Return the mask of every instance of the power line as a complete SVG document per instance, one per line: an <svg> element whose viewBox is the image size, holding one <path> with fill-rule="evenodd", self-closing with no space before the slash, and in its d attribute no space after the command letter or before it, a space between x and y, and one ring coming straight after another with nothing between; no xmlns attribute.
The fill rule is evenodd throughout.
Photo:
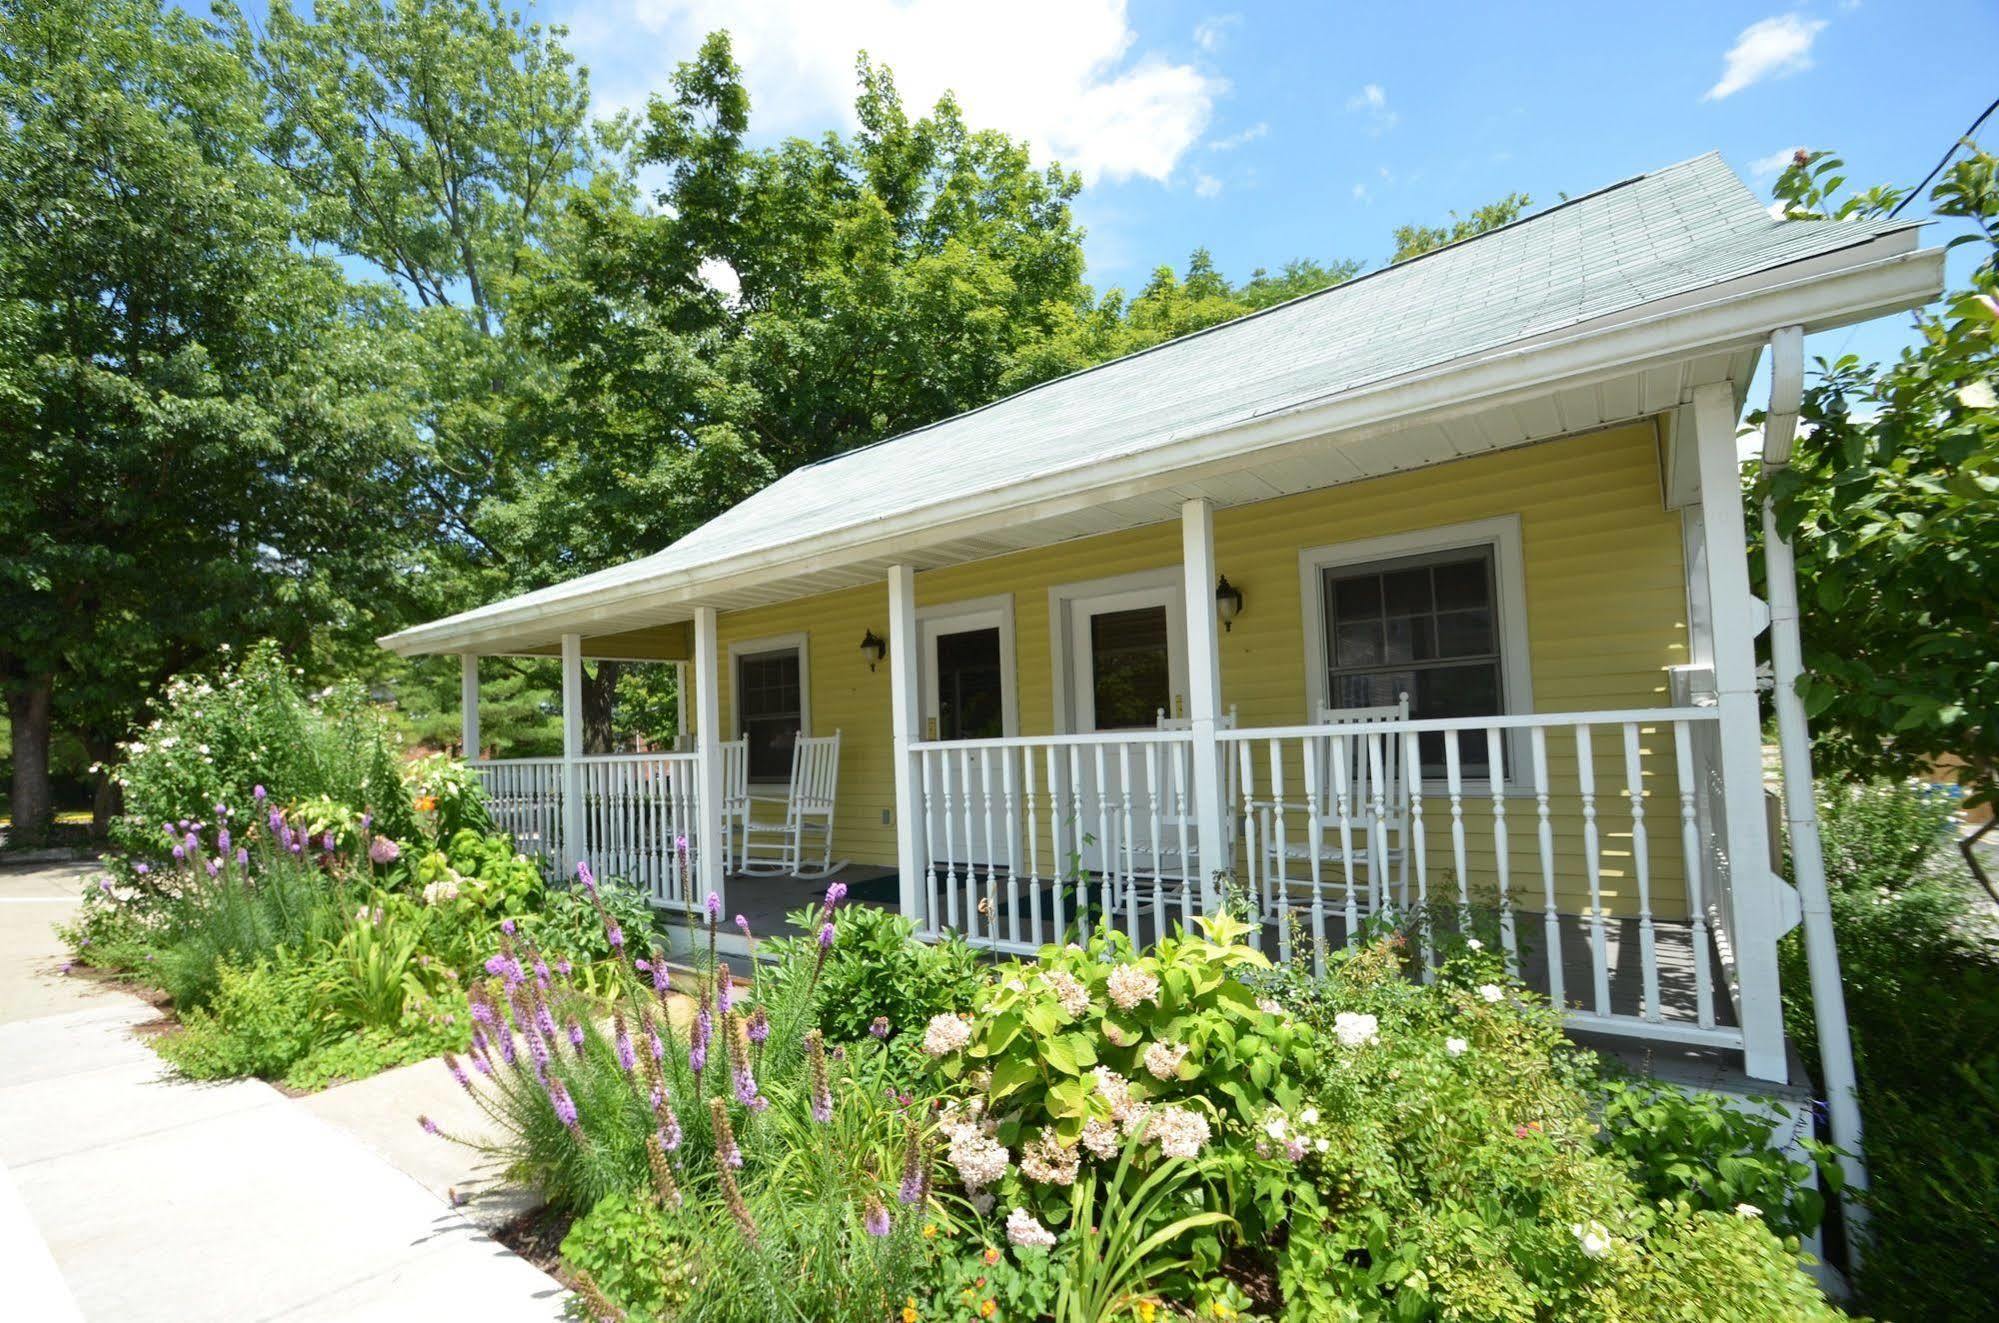
<svg viewBox="0 0 1999 1323"><path fill-rule="evenodd" d="M1944 168L1960 146L1974 135L1987 119L1999 110L1999 100L1995 100L1972 123L1964 132L1957 137L1925 178L1888 213L1889 220L1898 215L1909 202L1921 194Z"/></svg>

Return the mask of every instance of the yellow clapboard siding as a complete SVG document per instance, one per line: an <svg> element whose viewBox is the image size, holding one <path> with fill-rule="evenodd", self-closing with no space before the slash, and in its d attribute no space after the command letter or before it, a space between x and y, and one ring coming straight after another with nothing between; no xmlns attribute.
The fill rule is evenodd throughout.
<svg viewBox="0 0 1999 1323"><path fill-rule="evenodd" d="M1686 612L1678 516L1662 507L1655 430L1638 424L1216 512L1216 564L1245 593L1245 610L1220 645L1223 703L1236 708L1243 727L1291 725L1309 720L1299 550L1507 515L1520 516L1533 705L1542 712L1664 706L1667 667L1686 662ZM886 585L855 589L721 616L719 645L800 632L809 635L811 733L844 732L835 856L890 866L896 858L895 828L882 820L894 804L887 667L870 672L857 647L865 630L887 635ZM918 575L918 608L1012 594L1019 730L1025 736L1050 733L1054 720L1049 593L1056 586L1180 564L1180 528L1172 523L1089 537ZM1654 907L1661 916L1685 913L1671 735L1647 732L1643 744ZM1595 740L1604 902L1622 912L1635 907L1634 882L1628 875L1630 814L1619 735L1606 729ZM1573 909L1586 902L1573 735L1565 730L1549 735L1550 777L1569 792L1551 801L1559 903ZM1507 800L1512 888L1524 903L1539 904L1541 883L1532 797ZM1447 800L1425 799L1426 841L1433 890L1456 892ZM1492 862L1490 798L1466 796L1467 871L1489 880ZM725 731L734 735L733 677L725 666L720 688Z"/></svg>

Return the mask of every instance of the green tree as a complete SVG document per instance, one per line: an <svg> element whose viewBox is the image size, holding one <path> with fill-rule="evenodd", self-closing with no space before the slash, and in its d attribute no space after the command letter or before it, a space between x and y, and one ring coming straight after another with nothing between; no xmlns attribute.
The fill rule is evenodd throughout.
<svg viewBox="0 0 1999 1323"><path fill-rule="evenodd" d="M1929 196L1935 214L1968 223L1968 232L1951 242L1977 244L1980 258L1965 287L1949 292L1940 310L1917 315L1918 341L1890 364L1864 364L1851 355L1819 364L1805 395L1794 463L1766 480L1780 527L1793 543L1799 574L1806 670L1799 687L1814 723L1815 753L1828 768L1864 776L1931 775L1940 759L1958 758L1972 803L1999 800L1999 600L1992 588L1999 580L1999 376L1999 162L1973 146L1945 173ZM1841 198L1843 163L1823 152L1801 154L1775 188L1793 219L1833 219L1882 214L1896 207L1908 191L1884 188Z"/></svg>
<svg viewBox="0 0 1999 1323"><path fill-rule="evenodd" d="M370 331L382 309L347 283L335 263L306 255L294 242L292 192L257 155L263 127L243 69L190 18L150 0L7 0L0 4L0 427L0 684L8 699L13 755L12 811L17 840L37 840L50 812L47 753L58 714L96 749L123 730L162 678L224 640L266 632L298 645L381 587L397 527L391 472L406 434L392 405L401 377Z"/></svg>
<svg viewBox="0 0 1999 1323"><path fill-rule="evenodd" d="M1450 224L1434 227L1415 224L1398 226L1393 233L1395 250L1389 262L1398 263L1438 248L1482 234L1516 220L1533 204L1526 193L1511 193L1500 199L1476 208L1468 216L1460 217L1456 211L1450 212Z"/></svg>

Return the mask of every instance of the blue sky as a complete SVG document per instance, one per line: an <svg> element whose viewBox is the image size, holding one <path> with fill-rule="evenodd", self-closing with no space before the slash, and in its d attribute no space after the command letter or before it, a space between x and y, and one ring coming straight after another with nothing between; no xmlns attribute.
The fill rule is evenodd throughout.
<svg viewBox="0 0 1999 1323"><path fill-rule="evenodd" d="M1527 4L1229 3L1224 0L1009 0L543 0L534 16L567 25L601 108L639 107L712 28L729 27L753 97L752 130L760 140L851 125L854 53L862 48L893 68L908 102L925 107L945 88L955 89L974 124L1005 129L1086 174L1079 206L1093 284L1137 287L1159 263L1179 265L1200 245L1234 278L1296 257L1386 259L1397 223L1435 222L1516 190L1540 205L1715 149L1767 199L1781 161L1797 146L1838 148L1856 181L1914 183L1996 92L1990 51L1999 50L1999 6L1988 0L1850 0ZM1902 319L1820 338L1807 352L1888 355L1908 336Z"/></svg>
<svg viewBox="0 0 1999 1323"><path fill-rule="evenodd" d="M1991 61L1974 53L1999 50L1999 7L1986 0L1813 0L1809 3L1490 4L1124 3L1120 0L900 0L623 0L577 5L555 0L539 12L568 24L603 105L638 105L710 27L731 28L754 100L752 125L766 136L849 123L853 52L862 46L892 67L912 103L954 87L975 123L1006 129L1086 172L1080 205L1093 284L1136 286L1162 261L1179 265L1200 245L1234 278L1297 256L1386 258L1395 224L1440 219L1518 189L1541 205L1715 148L1767 199L1779 162L1798 145L1840 149L1857 181L1914 183L1995 92ZM1897 322L1823 337L1809 351L1891 354L1907 333Z"/></svg>

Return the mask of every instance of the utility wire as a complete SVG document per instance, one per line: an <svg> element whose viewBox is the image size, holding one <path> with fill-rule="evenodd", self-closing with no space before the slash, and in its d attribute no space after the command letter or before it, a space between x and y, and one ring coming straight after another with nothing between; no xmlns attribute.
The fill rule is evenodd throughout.
<svg viewBox="0 0 1999 1323"><path fill-rule="evenodd" d="M1888 219L1894 218L1915 198L1921 194L1945 167L1950 159L1964 142L1973 137L1986 120L1999 110L1999 100L1994 100L1964 132L1957 137L1925 178L1888 213Z"/></svg>

